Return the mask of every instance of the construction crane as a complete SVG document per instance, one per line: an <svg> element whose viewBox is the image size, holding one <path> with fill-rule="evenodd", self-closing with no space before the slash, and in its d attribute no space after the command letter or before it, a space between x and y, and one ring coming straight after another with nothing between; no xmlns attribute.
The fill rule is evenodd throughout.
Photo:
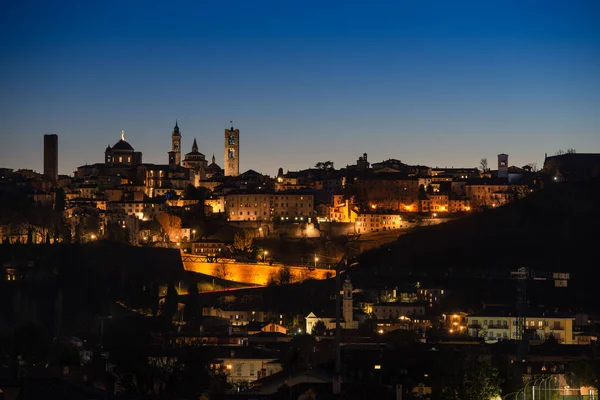
<svg viewBox="0 0 600 400"><path fill-rule="evenodd" d="M517 342L517 360L520 362L525 361L527 346L525 334L526 325L527 303L527 296L526 292L527 286L527 281L543 281L554 280L554 287L567 287L570 274L562 272L542 272L529 270L523 267L511 272L511 279L517 280Z"/></svg>

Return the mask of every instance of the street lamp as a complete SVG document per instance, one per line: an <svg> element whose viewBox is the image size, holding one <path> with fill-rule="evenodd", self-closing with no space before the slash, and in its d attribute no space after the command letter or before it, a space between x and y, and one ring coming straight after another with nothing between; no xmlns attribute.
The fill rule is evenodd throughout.
<svg viewBox="0 0 600 400"><path fill-rule="evenodd" d="M264 263L266 259L266 255L268 254L268 251L264 250L263 255L263 263Z"/></svg>
<svg viewBox="0 0 600 400"><path fill-rule="evenodd" d="M262 237L262 231L263 231L261 226L260 228L259 226L259 237L263 238Z"/></svg>
<svg viewBox="0 0 600 400"><path fill-rule="evenodd" d="M317 261L318 263L319 259L315 254L314 261L314 267L316 270Z"/></svg>
<svg viewBox="0 0 600 400"><path fill-rule="evenodd" d="M196 231L194 228L192 231L192 240L196 239L195 238Z"/></svg>

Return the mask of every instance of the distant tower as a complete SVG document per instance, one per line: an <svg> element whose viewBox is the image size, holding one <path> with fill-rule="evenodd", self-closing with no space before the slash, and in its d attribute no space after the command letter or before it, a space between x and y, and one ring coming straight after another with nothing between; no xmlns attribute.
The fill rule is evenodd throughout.
<svg viewBox="0 0 600 400"><path fill-rule="evenodd" d="M239 129L235 129L232 125L231 128L225 130L224 141L224 168L225 176L239 176Z"/></svg>
<svg viewBox="0 0 600 400"><path fill-rule="evenodd" d="M171 150L174 154L174 161L176 166L180 166L181 162L181 136L177 121L176 120L176 124L173 130L172 135L172 150Z"/></svg>
<svg viewBox="0 0 600 400"><path fill-rule="evenodd" d="M506 154L500 154L496 157L498 157L498 172L497 176L499 179L504 178L508 178L508 155Z"/></svg>
<svg viewBox="0 0 600 400"><path fill-rule="evenodd" d="M45 134L44 137L44 176L52 182L56 183L58 179L58 135L54 134Z"/></svg>
<svg viewBox="0 0 600 400"><path fill-rule="evenodd" d="M343 317L345 322L347 326L353 321L353 300L352 291L353 287L350 280L348 276L347 276L345 281L343 285Z"/></svg>

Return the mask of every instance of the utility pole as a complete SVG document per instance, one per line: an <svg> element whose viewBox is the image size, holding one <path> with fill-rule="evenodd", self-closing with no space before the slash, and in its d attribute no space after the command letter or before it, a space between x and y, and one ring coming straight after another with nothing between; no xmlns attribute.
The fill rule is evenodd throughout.
<svg viewBox="0 0 600 400"><path fill-rule="evenodd" d="M336 354L335 363L335 374L333 378L333 395L338 398L341 394L341 322L341 280L340 276L347 257L345 255L336 266L336 276L335 280L336 294L336 320L335 343Z"/></svg>
<svg viewBox="0 0 600 400"><path fill-rule="evenodd" d="M525 360L527 345L525 334L527 306L526 287L526 282L529 277L527 269L523 267L518 269L518 271L511 273L511 278L517 280L517 342L517 361L521 362Z"/></svg>
<svg viewBox="0 0 600 400"><path fill-rule="evenodd" d="M527 294L526 292L528 280L553 280L555 287L566 287L570 277L570 273L561 273L537 272L531 271L524 267L511 272L511 279L517 280L517 325L516 329L517 337L517 362L524 362L527 351L527 342L525 333L526 325L527 303Z"/></svg>

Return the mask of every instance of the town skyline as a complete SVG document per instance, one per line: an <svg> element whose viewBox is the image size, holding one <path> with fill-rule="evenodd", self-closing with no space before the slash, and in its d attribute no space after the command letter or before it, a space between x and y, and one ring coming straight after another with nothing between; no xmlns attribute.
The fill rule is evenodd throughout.
<svg viewBox="0 0 600 400"><path fill-rule="evenodd" d="M103 149L119 140L121 129L147 162L166 163L170 132L176 119L181 125L185 150L197 138L201 152L223 164L221 134L231 119L241 132L240 169L252 169L273 175L279 167L295 171L331 159L338 168L350 164L364 151L374 160L397 158L410 164L471 167L500 153L510 153L512 165L543 164L544 153L570 148L589 153L600 151L598 96L600 89L600 29L595 22L599 9L592 3L551 4L542 9L526 4L480 5L466 4L374 4L368 9L356 4L321 6L318 13L288 5L254 7L241 3L148 7L142 14L135 5L53 7L40 1L34 11L19 3L9 4L0 17L5 52L1 57L0 136L5 144L0 150L3 167L41 169L42 134L59 134L59 173L71 174L77 166L101 161Z"/></svg>
<svg viewBox="0 0 600 400"><path fill-rule="evenodd" d="M510 165L520 167L527 165L533 165L538 168L543 167L545 155L552 156L561 151L573 150L583 153L593 153L595 150L583 151L568 145L554 150L545 152L542 156L530 159L516 148L514 152L500 151L494 152L490 149L479 157L475 154L466 161L457 156L449 157L444 154L434 154L428 158L431 162L415 159L409 151L406 158L400 154L396 154L388 149L382 152L368 153L371 162L380 162L391 159L397 159L408 165L425 165L432 168L480 168L480 162L484 157L488 162L489 167L493 169L496 164L496 157L500 154L509 154L510 158ZM358 148L352 153L343 155L344 162L340 163L335 159L328 158L326 153L319 157L308 155L305 163L299 162L291 164L284 163L267 170L255 167L244 161L246 149L244 145L245 138L243 128L240 133L241 139L241 173L248 170L253 170L274 177L280 167L285 171L294 171L312 168L319 162L326 161L333 161L335 169L344 168L355 163L357 158L364 153ZM137 150L144 154L144 162L148 164L168 165L169 136L164 141L164 154L154 151L149 154L143 150L147 144L143 135L133 136L123 129L118 134L118 138L108 142L106 146L112 146L120 140L123 133L125 140ZM203 137L186 135L182 127L182 154L192 150L192 144L196 141L199 145L199 151L205 155L208 161L214 156L217 164L222 166L224 164L222 143L212 151L201 144L208 142ZM97 153L95 158L76 161L71 169L63 167L66 162L62 160L64 150L60 134L58 134L58 169L60 175L72 175L78 167L98 163L103 163L103 146ZM20 164L10 165L5 163L2 167L14 169L31 169L38 172L43 171L43 135L39 136L40 146L30 146L30 153L36 155L32 164ZM222 140L211 138L210 143ZM68 163L75 158L67 156ZM230 121L229 127L234 126L240 128ZM441 156L437 161L434 159L436 155ZM377 154L387 154L379 158ZM48 132L43 134L45 135L57 133ZM444 159L449 163L439 162ZM135 138L140 139L138 144ZM76 151L68 148L67 151ZM96 136L94 143L98 140ZM23 157L14 157L20 159Z"/></svg>

